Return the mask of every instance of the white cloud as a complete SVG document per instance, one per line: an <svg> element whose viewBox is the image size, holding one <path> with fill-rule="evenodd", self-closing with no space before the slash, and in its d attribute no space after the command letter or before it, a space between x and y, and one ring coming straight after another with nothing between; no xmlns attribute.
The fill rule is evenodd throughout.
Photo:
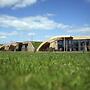
<svg viewBox="0 0 90 90"><path fill-rule="evenodd" d="M0 0L0 7L9 7L16 8L20 8L24 7L29 6L36 3L38 0Z"/></svg>
<svg viewBox="0 0 90 90"><path fill-rule="evenodd" d="M74 28L72 26L63 24L64 23L60 23L59 25L58 23L58 28L63 29L69 29Z"/></svg>
<svg viewBox="0 0 90 90"><path fill-rule="evenodd" d="M90 26L84 26L80 27L72 28L72 29L67 31L67 32L72 33L88 33L89 35L90 31Z"/></svg>
<svg viewBox="0 0 90 90"><path fill-rule="evenodd" d="M90 26L86 24L80 27L75 26L75 27L61 23L59 23L51 19L47 16L33 16L21 18L14 17L10 16L2 15L0 17L0 27L9 28L13 28L17 30L29 30L27 31L32 30L58 30L56 29L61 30L62 30L66 33L84 33L82 34L86 33L90 33ZM14 32L10 33L5 33L9 35L11 34L12 35L16 35L17 33L18 32ZM32 32L28 33L28 36L33 36L36 34L34 33L30 33Z"/></svg>
<svg viewBox="0 0 90 90"><path fill-rule="evenodd" d="M12 32L0 32L0 38L3 38L1 39L6 38L8 38L6 37L11 36L18 35L18 32L14 31Z"/></svg>
<svg viewBox="0 0 90 90"><path fill-rule="evenodd" d="M14 31L12 32L0 32L0 35L10 36L14 35L18 35L18 32Z"/></svg>
<svg viewBox="0 0 90 90"><path fill-rule="evenodd" d="M35 36L37 34L33 33L28 33L28 36Z"/></svg>
<svg viewBox="0 0 90 90"><path fill-rule="evenodd" d="M56 15L52 13L51 13L46 13L45 16L51 17Z"/></svg>
<svg viewBox="0 0 90 90"><path fill-rule="evenodd" d="M5 36L0 36L0 39L4 39L8 37Z"/></svg>
<svg viewBox="0 0 90 90"><path fill-rule="evenodd" d="M14 28L18 30L40 30L38 29L42 30L46 30L59 29L64 29L71 28L71 26L60 23L58 23L53 20L49 19L49 17L43 16L33 16L21 18L12 17L12 16L1 15L0 18L0 27L5 27Z"/></svg>

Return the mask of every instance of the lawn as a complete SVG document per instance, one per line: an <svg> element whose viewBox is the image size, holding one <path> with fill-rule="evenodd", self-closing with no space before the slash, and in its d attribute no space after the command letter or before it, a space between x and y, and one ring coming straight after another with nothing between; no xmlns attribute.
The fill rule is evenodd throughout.
<svg viewBox="0 0 90 90"><path fill-rule="evenodd" d="M90 53L48 53L38 53L20 52L0 52L0 90L90 90Z"/></svg>

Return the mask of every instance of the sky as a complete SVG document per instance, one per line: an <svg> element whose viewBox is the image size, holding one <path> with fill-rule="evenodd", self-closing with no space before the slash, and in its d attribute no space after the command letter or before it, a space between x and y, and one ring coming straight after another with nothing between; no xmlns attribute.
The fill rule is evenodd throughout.
<svg viewBox="0 0 90 90"><path fill-rule="evenodd" d="M51 37L56 36L66 36L64 35L73 36L90 36L90 0L0 0L0 43L5 43L19 41L44 41Z"/></svg>

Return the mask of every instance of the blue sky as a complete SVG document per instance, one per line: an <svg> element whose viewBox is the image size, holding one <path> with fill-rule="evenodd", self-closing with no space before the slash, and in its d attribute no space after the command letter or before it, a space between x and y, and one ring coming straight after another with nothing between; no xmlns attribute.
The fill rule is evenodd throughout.
<svg viewBox="0 0 90 90"><path fill-rule="evenodd" d="M64 35L77 36L90 36L90 0L8 0L8 3L7 0L0 0L0 43L3 43L15 41L41 41L46 40L51 37L54 36Z"/></svg>

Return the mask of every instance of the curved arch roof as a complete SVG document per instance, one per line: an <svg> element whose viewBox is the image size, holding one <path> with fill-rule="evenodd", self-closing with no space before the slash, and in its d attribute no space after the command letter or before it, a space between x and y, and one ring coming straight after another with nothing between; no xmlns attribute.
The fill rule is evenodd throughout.
<svg viewBox="0 0 90 90"><path fill-rule="evenodd" d="M48 42L49 43L53 42L57 40L61 40L60 39L62 40L62 38L74 38L70 36L55 36L51 38L46 41L45 41L39 45L39 47L37 49L38 52L39 50L44 44Z"/></svg>
<svg viewBox="0 0 90 90"><path fill-rule="evenodd" d="M39 45L39 47L37 49L38 52L39 50L44 44L48 42L49 43L54 42L52 41L60 40L61 38L61 40L65 38L65 39L69 38L74 39L90 39L90 36L75 36L75 37L68 35L63 36L65 35L61 36L56 36L52 37L46 41L45 41Z"/></svg>

